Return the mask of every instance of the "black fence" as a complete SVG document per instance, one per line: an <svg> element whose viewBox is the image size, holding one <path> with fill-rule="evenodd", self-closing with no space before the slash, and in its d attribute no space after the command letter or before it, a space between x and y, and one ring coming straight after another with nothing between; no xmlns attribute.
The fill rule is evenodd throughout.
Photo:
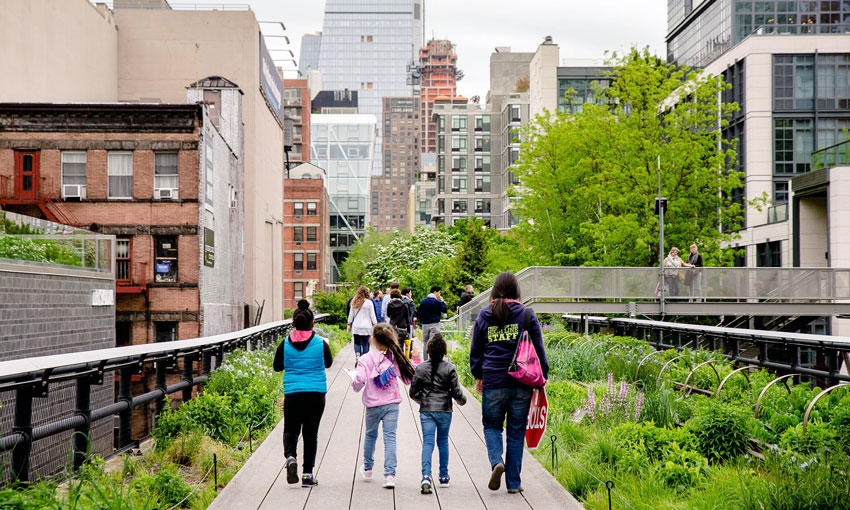
<svg viewBox="0 0 850 510"><path fill-rule="evenodd" d="M799 374L815 378L821 386L832 386L841 381L850 382L850 375L840 373L842 359L846 360L850 347L850 338L824 335L804 334L684 324L662 321L586 316L564 315L574 332L596 333L613 330L613 334L643 339L658 349L674 349L681 350L687 347L695 350L706 349L720 352L727 358L735 362L763 367L780 372ZM807 351L814 354L810 363L802 363L802 354Z"/></svg>
<svg viewBox="0 0 850 510"><path fill-rule="evenodd" d="M154 402L155 418L164 408L166 395L181 392L184 403L192 398L193 388L207 380L211 371L219 367L227 353L239 348L254 349L268 348L292 327L290 319L217 336L163 343L141 345L15 360L0 363L0 392L14 391L14 419L11 433L0 439L0 453L11 451L11 467L9 475L12 481L28 482L30 454L35 441L73 430L72 441L73 470L79 469L87 457L91 427L97 421L118 416L118 451L134 444L131 434L134 407ZM51 384L75 380L76 388L75 412L71 415L37 427L32 426L33 399L47 397ZM91 386L103 384L105 374L118 372L118 393L114 404L91 410ZM144 366L153 364L155 371L154 390L138 395L132 395L132 376L141 373ZM166 381L167 370L176 367L182 358L182 378L178 383L167 386ZM318 314L315 321L325 319L327 314ZM200 363L200 375L196 376L196 363Z"/></svg>

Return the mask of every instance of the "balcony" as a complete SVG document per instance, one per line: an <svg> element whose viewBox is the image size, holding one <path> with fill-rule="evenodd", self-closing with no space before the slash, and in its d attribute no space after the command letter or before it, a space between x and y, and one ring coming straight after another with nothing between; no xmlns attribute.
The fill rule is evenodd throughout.
<svg viewBox="0 0 850 510"><path fill-rule="evenodd" d="M302 106L302 102L300 98L295 98L297 99L284 99L284 106L294 106L292 107L298 106Z"/></svg>
<svg viewBox="0 0 850 510"><path fill-rule="evenodd" d="M788 218L788 203L783 203L772 206L767 209L767 223L770 224L786 221Z"/></svg>
<svg viewBox="0 0 850 510"><path fill-rule="evenodd" d="M812 167L813 171L829 167L850 165L850 140L845 141L819 150L812 153Z"/></svg>

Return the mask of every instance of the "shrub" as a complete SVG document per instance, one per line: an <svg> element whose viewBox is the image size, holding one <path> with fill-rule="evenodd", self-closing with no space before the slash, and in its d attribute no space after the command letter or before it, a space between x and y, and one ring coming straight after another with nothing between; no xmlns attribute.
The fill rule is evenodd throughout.
<svg viewBox="0 0 850 510"><path fill-rule="evenodd" d="M203 438L203 435L196 431L189 431L191 432L182 433L175 437L168 445L163 454L163 458L178 465L185 466L190 466L194 464L198 457ZM157 447L160 447L158 442Z"/></svg>
<svg viewBox="0 0 850 510"><path fill-rule="evenodd" d="M833 453L826 455L818 456L806 461L792 462L787 456L772 454L768 456L767 468L764 473L765 483L757 495L761 508L784 510L850 510L850 498L848 498L848 483L847 474L850 470L850 460L846 455Z"/></svg>
<svg viewBox="0 0 850 510"><path fill-rule="evenodd" d="M674 427L683 422L690 414L685 400L666 384L662 383L653 389L648 389L646 392L642 415L642 419L652 421L657 427Z"/></svg>
<svg viewBox="0 0 850 510"><path fill-rule="evenodd" d="M823 423L808 423L807 433L803 432L802 424L787 429L782 435L779 442L780 447L801 454L813 454L818 452L831 451L837 448L839 445L837 432L830 425Z"/></svg>
<svg viewBox="0 0 850 510"><path fill-rule="evenodd" d="M155 426L152 431L151 434L155 440L155 445L156 449L161 450L165 448L169 445L173 438L186 428L185 414L182 406L176 409L171 405L171 401L167 396L163 410L156 419Z"/></svg>
<svg viewBox="0 0 850 510"><path fill-rule="evenodd" d="M665 452L675 446L688 450L694 450L696 446L696 439L690 431L684 428L674 428L670 429L657 427L650 423L625 423L616 427L612 431L612 435L618 445L625 449L636 449L643 450L650 460L658 460L662 458Z"/></svg>
<svg viewBox="0 0 850 510"><path fill-rule="evenodd" d="M326 321L332 324L338 324L345 325L347 322L346 308L349 300L353 295L353 291L345 290L337 290L329 293L325 292L318 292L313 295L316 311L320 313L326 313L331 316Z"/></svg>
<svg viewBox="0 0 850 510"><path fill-rule="evenodd" d="M689 429L696 439L696 443L701 453L712 462L717 462L729 459L746 452L748 444L748 433L750 429L750 416L743 411L724 403L711 399L697 410L695 415L687 424Z"/></svg>
<svg viewBox="0 0 850 510"><path fill-rule="evenodd" d="M669 449L665 450L663 457L653 470L653 475L670 487L680 491L705 481L709 473L708 460L697 452L680 448L675 442Z"/></svg>
<svg viewBox="0 0 850 510"><path fill-rule="evenodd" d="M229 442L236 426L234 419L233 397L206 391L183 405L186 420L190 426L197 427L212 438L224 442Z"/></svg>
<svg viewBox="0 0 850 510"><path fill-rule="evenodd" d="M188 497L192 489L178 474L175 465L160 465L160 469L155 475L144 475L134 480L133 487L137 492L150 495L157 499L160 505L165 506L176 505Z"/></svg>

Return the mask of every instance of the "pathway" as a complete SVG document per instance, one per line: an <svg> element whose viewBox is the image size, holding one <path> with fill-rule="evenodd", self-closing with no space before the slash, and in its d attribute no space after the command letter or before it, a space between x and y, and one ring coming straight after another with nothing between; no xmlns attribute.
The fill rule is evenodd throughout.
<svg viewBox="0 0 850 510"><path fill-rule="evenodd" d="M469 394L466 406L456 406L450 435L450 461L451 487L445 489L435 488L434 495L419 494L421 443L421 433L418 415L418 405L405 395L401 407L397 437L398 465L395 490L382 489L383 441L379 436L375 456L375 479L364 481L356 471L362 460L364 412L360 394L351 390L350 379L341 369L354 366L354 354L350 343L337 356L328 372L328 390L325 409L319 433L319 446L315 473L320 483L318 487L308 489L286 484L282 442L283 420L278 425L210 506L209 510L369 509L415 509L514 510L582 509L581 505L526 451L523 463L523 494L508 495L503 485L500 491L491 491L486 487L490 471L483 435L480 403ZM435 448L433 466L435 475L438 468L437 452Z"/></svg>

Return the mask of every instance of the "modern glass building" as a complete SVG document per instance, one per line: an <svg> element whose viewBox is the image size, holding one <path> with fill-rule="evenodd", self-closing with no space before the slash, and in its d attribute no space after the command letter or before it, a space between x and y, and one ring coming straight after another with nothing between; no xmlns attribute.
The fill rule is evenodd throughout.
<svg viewBox="0 0 850 510"><path fill-rule="evenodd" d="M751 34L829 34L850 32L850 1L789 1L715 0L668 0L668 32L667 36L668 60L692 67L704 67Z"/></svg>
<svg viewBox="0 0 850 510"><path fill-rule="evenodd" d="M325 11L318 64L325 90L357 90L359 94L359 112L379 118L382 112L382 98L393 96L414 96L418 79L415 71L419 48L423 43L424 17L424 0L326 0ZM375 148L377 154L381 155L383 128L379 125ZM374 175L381 175L383 157L375 159Z"/></svg>
<svg viewBox="0 0 850 510"><path fill-rule="evenodd" d="M369 222L370 183L375 151L376 116L363 114L314 114L311 118L311 163L327 171L327 189L330 201L329 206L330 219L329 228L332 263L331 279L335 284L339 279L339 265L358 238L363 235Z"/></svg>
<svg viewBox="0 0 850 510"><path fill-rule="evenodd" d="M305 76L309 70L318 70L319 55L322 37L321 33L315 34L306 34L302 36L299 60L299 72L301 76Z"/></svg>

